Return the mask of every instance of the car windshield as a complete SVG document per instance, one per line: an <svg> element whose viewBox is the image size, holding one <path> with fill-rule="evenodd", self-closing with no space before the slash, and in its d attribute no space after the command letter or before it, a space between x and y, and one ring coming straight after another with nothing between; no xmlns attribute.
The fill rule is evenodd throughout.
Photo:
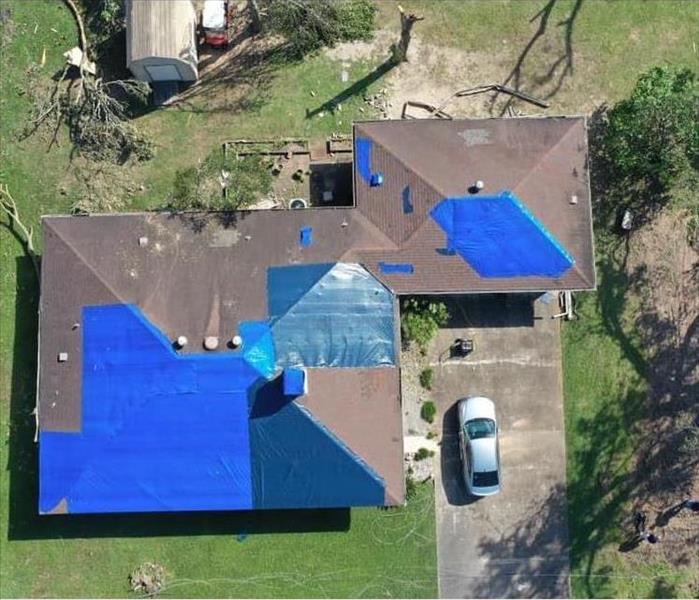
<svg viewBox="0 0 699 600"><path fill-rule="evenodd" d="M473 487L489 487L498 485L498 471L486 471L484 472L473 472Z"/></svg>
<svg viewBox="0 0 699 600"><path fill-rule="evenodd" d="M495 422L493 420L484 418L478 418L467 421L465 425L465 430L470 440L474 440L482 438L494 437L496 432Z"/></svg>

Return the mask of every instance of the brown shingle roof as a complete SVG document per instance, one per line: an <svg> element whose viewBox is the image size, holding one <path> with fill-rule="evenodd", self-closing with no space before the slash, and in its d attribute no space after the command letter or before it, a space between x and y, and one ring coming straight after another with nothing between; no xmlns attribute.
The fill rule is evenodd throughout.
<svg viewBox="0 0 699 600"><path fill-rule="evenodd" d="M455 120L383 121L356 123L354 136L373 141L372 169L384 173L384 184L373 188L355 172L355 196L358 209L401 247L390 255L383 251L358 252L363 263L398 293L530 291L549 289L592 289L595 283L585 121L582 117L562 118ZM480 276L459 256L439 253L444 246L444 233L429 215L430 209L443 198L468 196L468 188L477 180L485 181L482 196L512 190L535 216L563 245L575 260L574 266L559 279L541 277L485 278ZM415 270L413 275L381 275L378 270L378 261L411 263ZM404 214L402 200L409 187L413 213ZM578 198L576 204L571 203L571 196Z"/></svg>
<svg viewBox="0 0 699 600"><path fill-rule="evenodd" d="M585 123L583 118L549 118L545 119L390 121L356 123L355 136L371 139L374 144L373 167L386 175L383 185L373 189L355 174L356 208L240 212L232 214L177 215L148 213L83 217L44 217L44 251L42 277L39 401L40 426L43 431L79 431L81 426L81 334L79 326L83 305L133 303L170 339L184 334L193 342L186 351L200 351L199 342L208 334L228 340L241 321L267 318L267 270L269 266L360 261L396 293L527 291L555 289L589 289L595 285ZM559 279L540 277L482 278L461 257L438 252L444 245L444 234L428 213L444 197L463 196L476 178L485 181L485 194L511 189L574 257L576 263ZM341 438L386 480L388 503L403 501L400 393L397 367L370 369L314 369L310 375L314 381L313 394L304 401ZM412 275L385 275L378 270L378 261L412 263L415 270ZM298 241L301 227L313 228L313 244L304 248ZM401 194L409 186L414 212L404 214ZM68 362L57 362L58 352L69 352ZM147 245L138 244L141 237L148 237Z"/></svg>

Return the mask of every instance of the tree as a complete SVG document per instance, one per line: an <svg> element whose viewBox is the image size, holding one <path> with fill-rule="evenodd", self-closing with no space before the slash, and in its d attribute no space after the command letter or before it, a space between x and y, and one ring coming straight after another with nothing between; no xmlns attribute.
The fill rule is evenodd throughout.
<svg viewBox="0 0 699 600"><path fill-rule="evenodd" d="M616 104L608 113L606 131L603 137L602 157L607 166L609 190L613 196L624 199L625 205L645 211L654 205L662 205L680 187L694 187L699 181L699 83L693 71L672 67L655 67L639 79L630 97Z"/></svg>
<svg viewBox="0 0 699 600"><path fill-rule="evenodd" d="M407 54L411 38L412 29L415 23L424 19L425 18L414 13L406 13L400 4L398 7L400 13L401 35L399 42L393 46L393 58L396 63L408 61Z"/></svg>
<svg viewBox="0 0 699 600"><path fill-rule="evenodd" d="M444 303L414 298L407 298L402 304L401 325L404 341L409 342L415 342L422 353L426 354L429 345L439 329L447 323L450 317L448 309Z"/></svg>

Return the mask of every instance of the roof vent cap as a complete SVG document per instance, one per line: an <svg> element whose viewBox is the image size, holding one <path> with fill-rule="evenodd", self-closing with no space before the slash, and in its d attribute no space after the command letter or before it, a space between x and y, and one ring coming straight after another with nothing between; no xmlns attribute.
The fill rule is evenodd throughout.
<svg viewBox="0 0 699 600"><path fill-rule="evenodd" d="M239 335L234 335L231 340L231 345L233 349L236 349L241 347L243 343L243 338Z"/></svg>
<svg viewBox="0 0 699 600"><path fill-rule="evenodd" d="M183 335L179 336L178 336L175 343L178 348L182 348L187 345L188 341L187 337Z"/></svg>
<svg viewBox="0 0 699 600"><path fill-rule="evenodd" d="M212 351L217 349L219 345L219 341L218 337L214 336L208 336L204 338L203 346L207 350Z"/></svg>
<svg viewBox="0 0 699 600"><path fill-rule="evenodd" d="M370 183L371 187L378 187L382 185L384 181L384 177L383 173L379 172L375 173L373 173L370 178Z"/></svg>
<svg viewBox="0 0 699 600"><path fill-rule="evenodd" d="M483 189L485 184L482 180L476 180L468 189L469 193L473 194L477 194L478 193Z"/></svg>

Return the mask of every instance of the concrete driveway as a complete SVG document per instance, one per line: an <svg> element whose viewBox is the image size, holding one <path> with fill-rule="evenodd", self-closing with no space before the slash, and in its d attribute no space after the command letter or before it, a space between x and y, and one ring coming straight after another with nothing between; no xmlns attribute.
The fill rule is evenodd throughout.
<svg viewBox="0 0 699 600"><path fill-rule="evenodd" d="M540 301L501 296L483 296L451 300L453 327L441 331L431 360L435 373L434 396L443 425L443 438L436 478L436 491L439 583L440 597L567 597L569 593L567 511L565 491L565 455L559 322L549 317L558 309L554 301L549 307ZM498 495L478 500L468 498L463 487L458 445L455 405L457 399L472 394L486 395L495 401L501 428L500 445L503 489ZM475 351L465 359L449 359L447 349L456 337L473 338Z"/></svg>

